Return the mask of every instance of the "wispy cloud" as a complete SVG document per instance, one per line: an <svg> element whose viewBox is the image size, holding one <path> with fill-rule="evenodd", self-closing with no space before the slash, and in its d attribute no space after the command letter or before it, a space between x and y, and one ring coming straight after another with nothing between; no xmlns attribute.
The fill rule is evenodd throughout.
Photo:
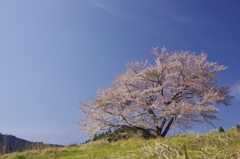
<svg viewBox="0 0 240 159"><path fill-rule="evenodd" d="M157 2L139 1L136 3L132 1L113 1L109 0L108 3L102 1L94 0L88 0L89 2L98 7L113 15L114 16L140 24L139 26L146 26L149 27L147 28L158 27L158 31L154 31L150 28L149 30L145 28L145 31L147 31L157 35L166 35L166 33L168 37L175 37L175 29L172 29L175 24L176 26L176 23L186 25L190 24L193 20L190 16L178 13L178 12L167 10L166 7L174 4L167 2ZM157 20L152 17L158 17L158 20ZM151 8L150 10L148 9Z"/></svg>
<svg viewBox="0 0 240 159"><path fill-rule="evenodd" d="M113 15L121 18L133 21L138 21L142 18L140 18L131 11L131 9L130 9L133 4L129 1L125 1L125 3L117 3L117 1L114 1L114 3L110 3L106 4L98 2L94 0L88 0L88 1L97 6L108 12Z"/></svg>
<svg viewBox="0 0 240 159"><path fill-rule="evenodd" d="M93 0L90 0L88 1L95 5L101 8L110 13L114 15L119 16L119 13L118 13L113 9L107 6Z"/></svg>
<svg viewBox="0 0 240 159"><path fill-rule="evenodd" d="M181 14L181 13L169 10L165 10L164 12L165 16L166 16L171 20L175 22L185 24L189 24L193 22L193 18L190 17L192 16Z"/></svg>
<svg viewBox="0 0 240 159"><path fill-rule="evenodd" d="M238 81L238 82L234 84L231 88L232 92L231 92L234 97L235 95L235 98L240 100L240 81Z"/></svg>

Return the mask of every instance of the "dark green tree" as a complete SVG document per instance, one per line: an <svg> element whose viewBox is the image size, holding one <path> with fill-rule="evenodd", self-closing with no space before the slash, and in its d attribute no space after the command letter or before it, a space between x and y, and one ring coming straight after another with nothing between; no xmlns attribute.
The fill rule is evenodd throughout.
<svg viewBox="0 0 240 159"><path fill-rule="evenodd" d="M237 124L236 128L239 132L240 130L240 125Z"/></svg>
<svg viewBox="0 0 240 159"><path fill-rule="evenodd" d="M219 130L219 132L225 132L225 131L220 125Z"/></svg>

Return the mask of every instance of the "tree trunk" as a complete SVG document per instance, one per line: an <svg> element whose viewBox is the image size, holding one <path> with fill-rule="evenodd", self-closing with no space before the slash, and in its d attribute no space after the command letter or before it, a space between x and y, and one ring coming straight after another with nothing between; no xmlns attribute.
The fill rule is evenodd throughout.
<svg viewBox="0 0 240 159"><path fill-rule="evenodd" d="M164 138L169 130L174 120L174 117L171 117L171 118L163 133L162 132L161 137L163 137Z"/></svg>
<svg viewBox="0 0 240 159"><path fill-rule="evenodd" d="M147 140L149 140L151 137L151 133L148 131L143 131L142 134L143 138Z"/></svg>
<svg viewBox="0 0 240 159"><path fill-rule="evenodd" d="M157 125L156 127L156 132L157 136L161 136L161 130Z"/></svg>
<svg viewBox="0 0 240 159"><path fill-rule="evenodd" d="M167 118L164 118L162 123L159 129L160 133L159 137L160 136L161 136L162 131L167 120L165 119Z"/></svg>

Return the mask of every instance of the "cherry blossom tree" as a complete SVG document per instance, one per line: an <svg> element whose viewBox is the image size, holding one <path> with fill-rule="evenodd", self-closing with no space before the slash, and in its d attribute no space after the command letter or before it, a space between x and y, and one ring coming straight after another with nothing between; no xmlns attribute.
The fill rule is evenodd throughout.
<svg viewBox="0 0 240 159"><path fill-rule="evenodd" d="M229 87L217 87L218 82L216 73L228 67L218 65L214 63L206 61L207 55L204 53L197 55L188 51L182 51L168 52L166 48L162 46L161 53L158 53L158 48L154 48L152 53L155 55L154 66L147 61L143 62L131 62L127 64L127 71L116 77L114 82L105 89L98 90L98 97L95 99L90 99L87 103L81 102L82 108L79 109L86 115L80 122L75 123L80 126L80 130L87 132L91 137L98 132L125 127L141 131L145 138L160 136L164 138L171 128L180 128L184 130L189 129L194 123L208 123L217 118L216 114L218 111L217 105L223 104L227 106L230 104L230 99L234 97L229 95L230 91Z"/></svg>

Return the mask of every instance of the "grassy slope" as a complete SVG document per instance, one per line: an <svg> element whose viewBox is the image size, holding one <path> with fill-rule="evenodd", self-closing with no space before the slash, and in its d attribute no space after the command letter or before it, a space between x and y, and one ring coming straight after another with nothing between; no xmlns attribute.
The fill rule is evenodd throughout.
<svg viewBox="0 0 240 159"><path fill-rule="evenodd" d="M149 140L144 140L140 138L132 138L128 140L123 140L116 142L109 143L106 141L98 141L86 144L80 147L73 147L69 146L57 148L49 148L41 150L35 150L27 151L20 153L13 153L0 156L1 159L44 159L53 159L57 158L62 159L95 158L93 159L111 158L115 159L116 158L128 159L139 158L166 158L187 159L186 154L189 158L198 159L207 159L211 158L215 159L234 158L240 158L240 132L234 128L224 133L210 134L202 135L196 134L192 134L188 136L184 135L180 135L171 137L164 139L161 138Z"/></svg>

